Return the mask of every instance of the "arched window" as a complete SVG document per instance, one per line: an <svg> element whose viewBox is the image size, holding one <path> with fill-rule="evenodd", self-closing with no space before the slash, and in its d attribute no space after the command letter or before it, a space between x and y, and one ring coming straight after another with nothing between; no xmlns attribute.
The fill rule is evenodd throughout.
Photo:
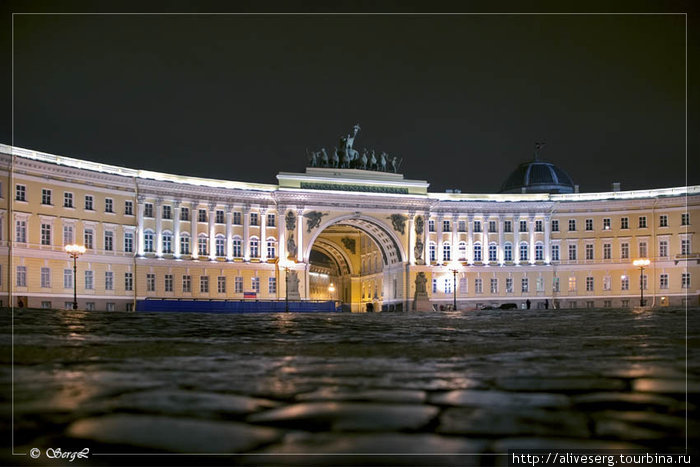
<svg viewBox="0 0 700 467"><path fill-rule="evenodd" d="M259 250L259 241L257 237L252 237L250 240L250 254L251 258L259 258L260 255Z"/></svg>
<svg viewBox="0 0 700 467"><path fill-rule="evenodd" d="M268 259L272 259L276 258L276 242L275 238L271 237L270 236L267 240L267 255Z"/></svg>
<svg viewBox="0 0 700 467"><path fill-rule="evenodd" d="M171 254L173 251L173 237L171 232L169 231L164 231L162 235L162 249L163 253L167 254Z"/></svg>
<svg viewBox="0 0 700 467"><path fill-rule="evenodd" d="M527 261L528 259L528 244L524 242L523 241L520 245L520 260L523 261Z"/></svg>
<svg viewBox="0 0 700 467"><path fill-rule="evenodd" d="M478 262L482 261L482 247L480 242L476 242L473 247L474 253L474 262Z"/></svg>
<svg viewBox="0 0 700 467"><path fill-rule="evenodd" d="M535 246L535 260L538 261L543 261L544 259L544 251L542 243L537 243Z"/></svg>
<svg viewBox="0 0 700 467"><path fill-rule="evenodd" d="M234 236L233 239L232 243L233 257L237 257L238 258L242 257L242 242L241 237L237 236Z"/></svg>
<svg viewBox="0 0 700 467"><path fill-rule="evenodd" d="M223 235L219 234L215 236L215 252L217 257L221 257L225 256L225 238Z"/></svg>
<svg viewBox="0 0 700 467"><path fill-rule="evenodd" d="M433 241L429 242L429 259L432 263L433 262L437 260L436 249L436 245Z"/></svg>
<svg viewBox="0 0 700 467"><path fill-rule="evenodd" d="M451 261L451 244L448 242L444 242L443 245L443 261L447 262Z"/></svg>
<svg viewBox="0 0 700 467"><path fill-rule="evenodd" d="M510 243L505 243L504 248L504 261L509 262L513 260L513 253L512 244Z"/></svg>
<svg viewBox="0 0 700 467"><path fill-rule="evenodd" d="M467 246L466 242L462 241L458 243L458 259L461 260L466 260L466 254Z"/></svg>
<svg viewBox="0 0 700 467"><path fill-rule="evenodd" d="M489 246L489 262L495 262L498 260L497 255L497 247L496 243L490 243Z"/></svg>
<svg viewBox="0 0 700 467"><path fill-rule="evenodd" d="M148 253L154 252L154 232L149 229L144 231L144 251Z"/></svg>
<svg viewBox="0 0 700 467"><path fill-rule="evenodd" d="M190 239L189 235L185 233L181 233L180 242L180 253L184 255L189 255L190 253Z"/></svg>
<svg viewBox="0 0 700 467"><path fill-rule="evenodd" d="M202 256L206 256L208 253L208 238L206 234L200 234L198 238L198 255Z"/></svg>

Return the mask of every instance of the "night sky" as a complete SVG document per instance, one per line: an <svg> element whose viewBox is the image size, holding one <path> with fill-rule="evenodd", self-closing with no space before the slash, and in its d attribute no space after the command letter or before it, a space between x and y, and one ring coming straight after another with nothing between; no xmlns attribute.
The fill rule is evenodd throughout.
<svg viewBox="0 0 700 467"><path fill-rule="evenodd" d="M277 171L304 171L307 150L332 149L356 122L362 126L354 148L371 148L404 158L402 171L407 178L429 180L432 192L453 188L475 193L497 192L505 178L518 164L532 158L535 141L546 144L540 155L567 171L583 191L609 191L611 182L621 181L623 190L678 186L700 183L696 162L699 143L691 114L686 172L685 127L685 16L679 15L174 15L14 15L14 134L10 126L11 112L3 112L0 142L61 155L136 168L222 179L274 183ZM97 11L89 4L10 2L8 11ZM698 54L695 16L689 16L689 102L698 96L692 82ZM644 2L636 11L688 11L689 3ZM5 10L3 45L9 61L12 16ZM3 93L3 109L11 109L10 65L2 75L10 92ZM167 11L194 11L191 4L170 4ZM303 11L287 4L275 11ZM105 6L101 11L139 11ZM359 11L335 6L332 11ZM166 11L152 6L144 11Z"/></svg>

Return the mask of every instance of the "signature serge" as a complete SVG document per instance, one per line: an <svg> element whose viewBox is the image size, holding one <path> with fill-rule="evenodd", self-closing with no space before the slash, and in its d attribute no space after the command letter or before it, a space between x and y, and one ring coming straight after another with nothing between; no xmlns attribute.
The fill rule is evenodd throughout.
<svg viewBox="0 0 700 467"><path fill-rule="evenodd" d="M77 459L84 459L88 458L89 452L89 448L85 448L80 451L64 451L60 448L47 448L46 451L46 457L53 459L68 459L70 463Z"/></svg>

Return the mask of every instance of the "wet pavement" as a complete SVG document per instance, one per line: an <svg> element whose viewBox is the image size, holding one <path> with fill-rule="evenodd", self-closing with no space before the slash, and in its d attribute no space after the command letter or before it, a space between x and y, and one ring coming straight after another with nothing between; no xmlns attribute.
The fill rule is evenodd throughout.
<svg viewBox="0 0 700 467"><path fill-rule="evenodd" d="M46 448L76 451L90 447L89 464L210 463L256 465L378 465L507 465L507 451L513 449L616 449L641 448L650 452L686 452L686 440L691 456L698 452L700 388L700 310L668 309L639 313L628 310L608 309L352 314L267 314L243 315L115 313L25 310L14 313L14 441L18 454L40 449L40 459L3 454L0 463L47 466ZM4 432L11 431L10 313L3 313L1 382ZM188 456L163 456L167 453L193 454Z"/></svg>

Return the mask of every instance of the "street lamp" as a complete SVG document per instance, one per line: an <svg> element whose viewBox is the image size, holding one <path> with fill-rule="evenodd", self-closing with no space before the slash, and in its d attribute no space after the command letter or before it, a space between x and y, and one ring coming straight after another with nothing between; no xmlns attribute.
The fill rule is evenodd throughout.
<svg viewBox="0 0 700 467"><path fill-rule="evenodd" d="M289 273L290 269L295 262L288 260L279 260L279 266L285 270L285 312L289 312Z"/></svg>
<svg viewBox="0 0 700 467"><path fill-rule="evenodd" d="M453 310L455 311L457 310L456 291L457 287L456 286L456 281L457 273L461 270L462 264L457 261L452 261L450 264L450 270L453 274Z"/></svg>
<svg viewBox="0 0 700 467"><path fill-rule="evenodd" d="M642 307L645 305L643 293L644 287L644 268L650 265L650 261L648 258L641 258L633 261L633 265L640 268L640 306Z"/></svg>
<svg viewBox="0 0 700 467"><path fill-rule="evenodd" d="M74 285L73 310L78 310L77 299L77 258L86 252L85 246L76 244L70 244L65 246L65 250L73 259L73 281Z"/></svg>

